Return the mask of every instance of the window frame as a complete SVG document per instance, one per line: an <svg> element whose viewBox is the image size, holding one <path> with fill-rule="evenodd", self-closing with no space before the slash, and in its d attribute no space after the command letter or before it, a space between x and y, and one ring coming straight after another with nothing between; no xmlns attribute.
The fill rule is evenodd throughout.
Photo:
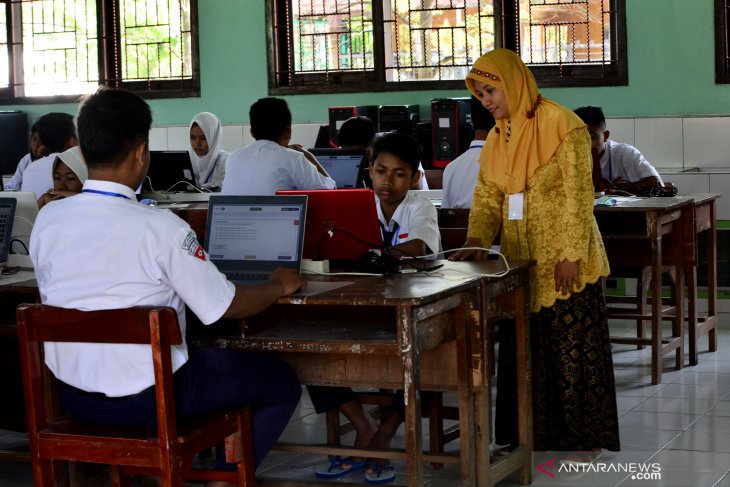
<svg viewBox="0 0 730 487"><path fill-rule="evenodd" d="M716 69L715 84L726 84L730 83L730 33L728 18L730 14L730 3L726 0L715 0L715 65Z"/></svg>
<svg viewBox="0 0 730 487"><path fill-rule="evenodd" d="M98 85L114 88L123 88L136 93L145 98L154 99L196 97L200 96L200 69L198 13L198 0L190 0L191 58L191 69L192 75L190 79L136 81L126 81L121 78L121 64L115 66L114 59L120 59L122 45L120 37L114 34L120 30L113 20L119 20L115 13L121 0L96 0L97 9L98 69ZM16 64L15 56L22 56L22 32L12 26L19 20L11 17L13 13L12 2L3 0L8 21L7 42L9 69L9 87L0 89L0 105L22 105L68 103L77 103L87 94L36 96L15 96L16 70L22 66L22 59ZM19 40L15 43L14 36Z"/></svg>
<svg viewBox="0 0 730 487"><path fill-rule="evenodd" d="M385 61L383 12L381 0L373 0L374 69L369 72L330 72L326 74L302 74L294 76L300 79L319 81L317 85L280 85L277 72L285 71L281 67L286 67L288 53L281 54L276 50L279 44L287 44L290 51L293 47L292 41L287 43L287 32L276 32L276 26L287 20L286 27L291 30L291 18L287 19L286 8L281 7L292 0L266 0L267 52L269 95L319 94L394 91L439 90L460 90L464 88L463 80L389 82L385 80ZM543 65L529 65L540 87L579 87L628 85L628 60L626 26L626 0L609 0L610 8L615 14L611 27L612 57L615 61L607 65L595 66L568 64L551 66ZM506 47L519 52L519 40L516 35L519 0L494 0L494 18L503 20L495 23L495 47ZM569 77L561 76L561 72L570 73Z"/></svg>

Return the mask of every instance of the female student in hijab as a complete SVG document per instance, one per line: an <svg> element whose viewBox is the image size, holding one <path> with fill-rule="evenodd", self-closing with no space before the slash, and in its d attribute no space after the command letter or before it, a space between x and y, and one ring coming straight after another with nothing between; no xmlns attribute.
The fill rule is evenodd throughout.
<svg viewBox="0 0 730 487"><path fill-rule="evenodd" d="M570 110L540 95L533 75L518 56L510 50L497 49L479 58L465 80L468 88L494 116L497 125L489 134L481 156L481 167L471 210L466 247L489 247L501 226L501 248L507 259L534 260L536 264L530 273L534 450L590 452L582 455L571 454L563 461L582 462L595 459L602 449L620 450L614 378L605 302L600 280L609 273L607 257L593 213L594 194L591 176L591 143L585 124ZM451 256L455 260L485 257L485 252L464 249Z"/></svg>
<svg viewBox="0 0 730 487"><path fill-rule="evenodd" d="M88 176L88 171L78 146L75 146L57 155L52 166L52 171L54 186L38 199L38 205L40 209L49 202L59 199L76 195L82 191L82 187Z"/></svg>
<svg viewBox="0 0 730 487"><path fill-rule="evenodd" d="M192 120L190 126L190 146L189 151L197 186L201 188L220 188L225 174L225 166L229 153L221 150L222 142L222 130L220 121L214 114L207 112L200 112Z"/></svg>

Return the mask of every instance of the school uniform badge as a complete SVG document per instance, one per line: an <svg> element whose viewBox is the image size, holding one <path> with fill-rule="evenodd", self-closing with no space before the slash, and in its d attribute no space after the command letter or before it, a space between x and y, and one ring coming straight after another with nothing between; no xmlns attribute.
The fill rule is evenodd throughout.
<svg viewBox="0 0 730 487"><path fill-rule="evenodd" d="M183 243L182 248L190 255L204 261L206 260L205 252L201 245L198 242L195 234L192 230L186 237Z"/></svg>

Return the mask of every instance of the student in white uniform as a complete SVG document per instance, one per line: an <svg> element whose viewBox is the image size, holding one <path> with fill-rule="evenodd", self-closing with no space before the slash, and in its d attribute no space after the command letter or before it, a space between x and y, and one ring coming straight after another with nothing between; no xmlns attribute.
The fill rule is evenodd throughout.
<svg viewBox="0 0 730 487"><path fill-rule="evenodd" d="M249 112L251 134L256 140L253 144L235 151L229 157L221 192L225 194L240 195L273 195L279 190L306 189L334 189L336 185L313 155L298 145L289 145L292 134L292 117L285 100L276 98L262 98L252 105Z"/></svg>
<svg viewBox="0 0 730 487"><path fill-rule="evenodd" d="M69 114L53 112L42 116L36 122L40 144L39 153L44 156L30 164L23 173L21 191L28 192L34 192L38 199L50 189L53 188L53 182L52 167L57 154L77 145L77 136L73 116Z"/></svg>
<svg viewBox="0 0 730 487"><path fill-rule="evenodd" d="M384 247L390 247L394 256L420 256L441 251L436 208L428 199L409 190L419 177L418 166L422 153L420 145L416 139L406 134L391 132L378 137L374 143L370 171L374 191L377 197L377 208ZM338 387L307 387L316 412L320 413L336 408L347 417L356 430L355 446L381 450L390 448L390 444L405 416L402 392L398 392L394 400L393 409L378 423L363 409L351 389ZM335 478L344 476L358 470L365 470L365 480L370 483L385 483L395 479L395 471L393 465L381 459L369 464L357 459L336 457L327 467L316 470L316 476L323 478Z"/></svg>
<svg viewBox="0 0 730 487"><path fill-rule="evenodd" d="M88 177L88 171L78 146L75 146L59 154L56 158L53 165L52 171L54 183L54 187L42 195L38 200L38 206L41 208L50 202L68 197L74 196L80 193L84 184Z"/></svg>
<svg viewBox="0 0 730 487"><path fill-rule="evenodd" d="M220 188L224 179L226 162L230 154L222 149L222 127L218 118L210 112L200 112L192 120L190 126L190 146L189 150L196 184L199 188Z"/></svg>
<svg viewBox="0 0 730 487"><path fill-rule="evenodd" d="M480 154L488 134L495 124L493 115L485 109L477 98L471 96L471 123L475 134L474 139L471 143L469 149L447 165L443 173L443 191L441 208L470 208L473 194L478 177L480 167L479 162Z"/></svg>
<svg viewBox="0 0 730 487"><path fill-rule="evenodd" d="M9 181L4 186L6 190L16 191L20 190L22 184L23 174L26 168L33 162L43 156L39 152L41 145L37 129L37 122L31 126L31 130L29 148L30 149L29 153L22 157L17 166L15 172Z"/></svg>
<svg viewBox="0 0 730 487"><path fill-rule="evenodd" d="M186 329L185 304L207 325L225 317L243 317L258 313L282 296L294 292L305 284L293 269L277 269L266 283L258 286L236 286L217 270L201 247L189 225L170 212L137 203L135 193L149 166L148 136L152 119L149 107L138 95L120 90L102 90L84 100L78 115L81 149L88 166L89 176L80 195L49 204L40 212L32 233L30 251L43 304L86 310L95 310L143 305L170 306L177 310L183 337ZM191 347L184 344L172 348L177 415L183 419L248 404L252 407L255 460L258 465L278 439L299 401L301 388L291 367L275 357L225 349ZM46 344L46 363L60 381L62 405L71 416L87 422L124 425L151 424L156 420L154 381L149 345ZM220 469L236 468L221 455L216 466Z"/></svg>
<svg viewBox="0 0 730 487"><path fill-rule="evenodd" d="M650 188L664 185L662 179L652 164L645 159L639 150L628 144L620 143L609 139L610 131L606 129L606 123L604 113L600 107L590 106L583 106L574 111L586 124L591 137L592 149L600 158L600 168L605 188L614 188L636 194Z"/></svg>

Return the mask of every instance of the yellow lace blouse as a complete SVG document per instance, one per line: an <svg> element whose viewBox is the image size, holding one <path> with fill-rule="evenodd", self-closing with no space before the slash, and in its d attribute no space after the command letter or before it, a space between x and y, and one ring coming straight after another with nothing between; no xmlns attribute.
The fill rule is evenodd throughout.
<svg viewBox="0 0 730 487"><path fill-rule="evenodd" d="M501 251L507 259L534 260L537 265L531 269L530 299L532 312L536 312L542 307L551 307L556 301L567 297L555 291L554 269L557 263L563 260L578 261L579 292L588 284L595 283L600 277L609 275L609 266L602 240L593 213L594 196L591 181L592 164L589 135L585 127L569 132L550 160L538 168L525 185L523 220L508 220L508 199L503 188L486 179L486 171L482 168L474 194L470 215L468 236L481 239L482 246L490 246L501 224Z"/></svg>

